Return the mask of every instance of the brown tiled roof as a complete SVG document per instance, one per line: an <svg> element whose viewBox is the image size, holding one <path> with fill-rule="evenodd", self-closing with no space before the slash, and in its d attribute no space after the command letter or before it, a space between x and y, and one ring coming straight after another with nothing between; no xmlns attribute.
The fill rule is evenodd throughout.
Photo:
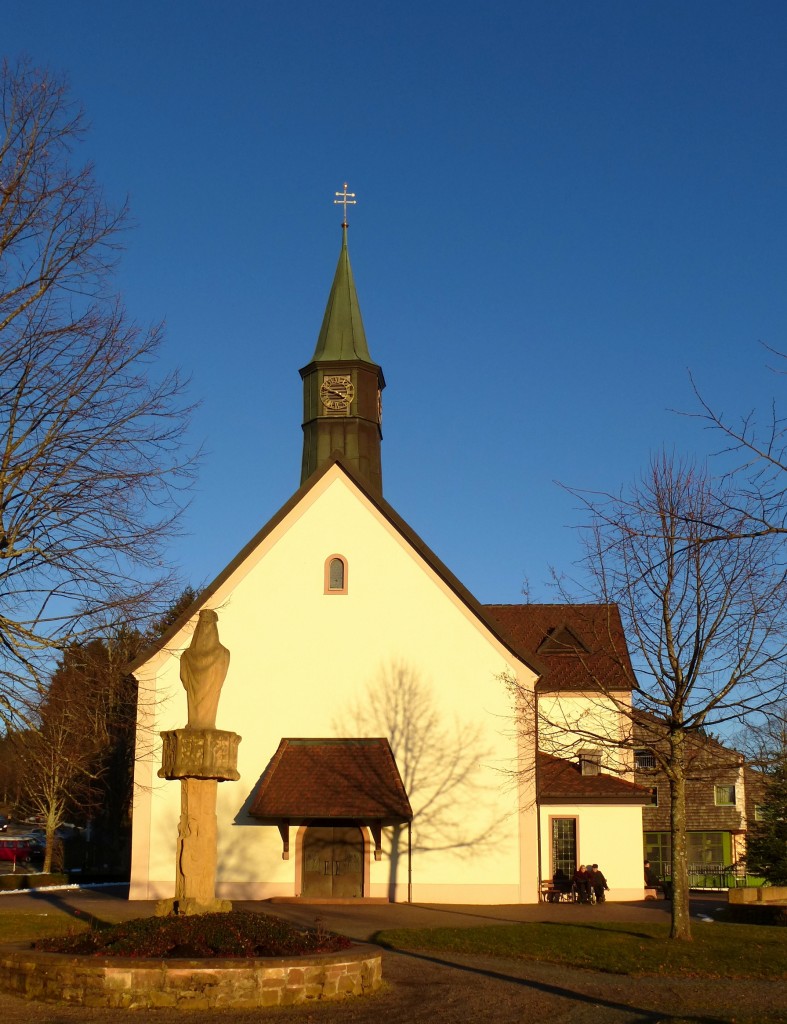
<svg viewBox="0 0 787 1024"><path fill-rule="evenodd" d="M248 812L254 817L281 819L380 819L389 823L399 823L412 819L412 811L388 740L384 738L356 739L306 739L284 738L263 774Z"/></svg>
<svg viewBox="0 0 787 1024"><path fill-rule="evenodd" d="M580 803L616 804L620 803L645 805L650 803L650 788L640 786L609 774L583 775L578 764L541 752L538 756L538 773L537 780L538 800L542 803L555 803L559 802Z"/></svg>
<svg viewBox="0 0 787 1024"><path fill-rule="evenodd" d="M635 680L618 608L610 604L518 604L514 605L484 605L486 612L521 650L531 651L545 669L537 685L539 693L598 689L631 690Z"/></svg>

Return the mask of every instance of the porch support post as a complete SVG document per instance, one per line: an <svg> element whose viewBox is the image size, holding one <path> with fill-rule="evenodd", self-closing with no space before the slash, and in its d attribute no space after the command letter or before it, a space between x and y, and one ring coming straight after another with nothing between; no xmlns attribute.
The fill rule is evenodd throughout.
<svg viewBox="0 0 787 1024"><path fill-rule="evenodd" d="M371 823L370 829L374 842L374 859L379 862L382 858L381 840L382 830L382 821L378 819Z"/></svg>
<svg viewBox="0 0 787 1024"><path fill-rule="evenodd" d="M290 847L289 840L289 830L290 824L289 819L282 819L277 825L282 841L282 860L289 860L289 851Z"/></svg>

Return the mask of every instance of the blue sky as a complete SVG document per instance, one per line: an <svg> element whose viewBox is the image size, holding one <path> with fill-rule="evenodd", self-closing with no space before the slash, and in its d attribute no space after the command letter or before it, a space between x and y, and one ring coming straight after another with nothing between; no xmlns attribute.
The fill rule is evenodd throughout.
<svg viewBox="0 0 787 1024"><path fill-rule="evenodd" d="M787 349L787 4L776 2L595 0L506 3L293 3L118 0L111 2L3 4L2 50L65 71L93 126L84 151L111 198L130 197L135 224L117 281L132 314L143 323L167 320L166 362L193 374L192 395L202 401L193 430L208 450L176 557L195 586L212 578L298 487L301 455L301 368L311 358L338 254L341 214L331 201L346 180L359 199L350 216L350 250L370 351L385 371L383 466L385 496L482 602L518 601L526 576L534 599L550 599L549 566L569 572L579 553L577 500L558 485L613 491L637 475L661 445L704 455L714 438L674 409L696 410L687 373L693 372L709 402L733 415L767 407L784 382L768 371L760 342Z"/></svg>

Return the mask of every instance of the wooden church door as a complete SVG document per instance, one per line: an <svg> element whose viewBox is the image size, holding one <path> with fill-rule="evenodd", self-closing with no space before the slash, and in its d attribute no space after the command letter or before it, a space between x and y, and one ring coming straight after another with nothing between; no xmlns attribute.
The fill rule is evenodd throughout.
<svg viewBox="0 0 787 1024"><path fill-rule="evenodd" d="M305 831L303 841L303 863L302 896L314 898L343 898L360 897L363 893L363 838L359 828L350 826L310 826Z"/></svg>

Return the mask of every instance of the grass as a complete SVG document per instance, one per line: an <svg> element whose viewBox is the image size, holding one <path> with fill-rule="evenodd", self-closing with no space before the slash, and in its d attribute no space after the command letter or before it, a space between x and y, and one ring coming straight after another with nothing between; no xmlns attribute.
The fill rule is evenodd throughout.
<svg viewBox="0 0 787 1024"><path fill-rule="evenodd" d="M31 942L46 936L65 935L73 934L87 930L90 925L89 918L75 917L58 910L51 910L46 912L34 913L3 912L0 916L0 942Z"/></svg>
<svg viewBox="0 0 787 1024"><path fill-rule="evenodd" d="M541 961L624 975L669 975L674 977L787 979L787 928L713 923L693 923L693 941L685 943L669 940L669 926L665 924L589 924L529 923L471 928L400 929L379 932L374 940L390 949L438 954L479 955Z"/></svg>

